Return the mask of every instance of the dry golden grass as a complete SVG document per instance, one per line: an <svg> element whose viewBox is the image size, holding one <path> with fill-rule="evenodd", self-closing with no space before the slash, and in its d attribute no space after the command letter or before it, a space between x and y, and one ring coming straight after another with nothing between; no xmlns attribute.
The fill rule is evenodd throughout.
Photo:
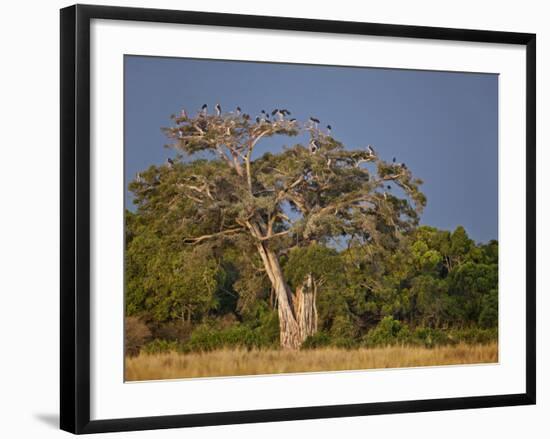
<svg viewBox="0 0 550 439"><path fill-rule="evenodd" d="M495 343L487 345L471 345L461 344L454 346L444 346L431 349L419 347L398 346L378 348L349 350L330 348L296 351L262 350L222 350L205 353L188 353L140 354L139 356L126 358L126 381L133 381L182 378L228 376L327 371L426 366L491 363L498 362L498 347Z"/></svg>

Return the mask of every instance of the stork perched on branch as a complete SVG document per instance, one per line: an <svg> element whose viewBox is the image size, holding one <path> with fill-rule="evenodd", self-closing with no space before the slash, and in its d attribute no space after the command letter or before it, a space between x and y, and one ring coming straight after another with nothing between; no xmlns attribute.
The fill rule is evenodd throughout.
<svg viewBox="0 0 550 439"><path fill-rule="evenodd" d="M313 125L315 128L316 130L318 127L319 122L320 124L320 120L314 117L310 117L309 120Z"/></svg>
<svg viewBox="0 0 550 439"><path fill-rule="evenodd" d="M314 154L320 149L321 145L319 141L315 139L313 139L310 141L309 148L311 153Z"/></svg>

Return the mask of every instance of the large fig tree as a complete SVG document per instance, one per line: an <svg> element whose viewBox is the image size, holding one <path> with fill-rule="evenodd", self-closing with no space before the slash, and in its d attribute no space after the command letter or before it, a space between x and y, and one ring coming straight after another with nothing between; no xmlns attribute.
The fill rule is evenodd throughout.
<svg viewBox="0 0 550 439"><path fill-rule="evenodd" d="M173 126L163 129L172 142L168 145L178 151L177 157L161 167L154 167L138 175L131 185L139 211L154 217L159 229L177 237L178 244L193 248L200 247L212 252L227 246L250 250L259 256L262 270L269 280L275 295L280 327L281 348L296 349L317 330L316 296L323 279L318 269L305 272L302 282L291 288L281 266L281 259L293 250L320 244L337 248L353 245L371 247L396 245L402 236L418 223L418 216L426 201L419 189L421 181L414 178L406 165L383 160L372 146L349 149L331 135L330 130L318 128L319 122L315 117L302 122L290 118L288 110L274 110L271 117L265 112L254 118L238 111L223 113L218 106L214 115L204 109L191 117L183 110L181 115L172 117ZM298 136L302 143L282 148L281 152L260 154L256 152L261 141L276 136L287 143L292 136Z"/></svg>

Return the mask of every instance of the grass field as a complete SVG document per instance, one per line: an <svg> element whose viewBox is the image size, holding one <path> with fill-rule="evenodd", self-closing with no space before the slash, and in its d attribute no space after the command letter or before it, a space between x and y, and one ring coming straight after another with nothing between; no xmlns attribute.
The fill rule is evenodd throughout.
<svg viewBox="0 0 550 439"><path fill-rule="evenodd" d="M486 345L469 345L463 344L431 348L400 346L350 350L331 348L295 351L267 350L224 350L202 353L192 353L186 354L173 352L160 354L140 354L139 356L126 358L126 381L133 381L201 377L232 376L264 374L349 370L425 366L489 363L498 362L498 347L495 343Z"/></svg>

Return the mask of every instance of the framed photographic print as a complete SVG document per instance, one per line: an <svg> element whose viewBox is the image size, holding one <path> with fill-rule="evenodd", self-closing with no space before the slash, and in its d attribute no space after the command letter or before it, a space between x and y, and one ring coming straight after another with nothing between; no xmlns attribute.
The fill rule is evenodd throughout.
<svg viewBox="0 0 550 439"><path fill-rule="evenodd" d="M534 34L193 12L77 5L61 10L61 429L85 433L535 404L535 38Z"/></svg>

